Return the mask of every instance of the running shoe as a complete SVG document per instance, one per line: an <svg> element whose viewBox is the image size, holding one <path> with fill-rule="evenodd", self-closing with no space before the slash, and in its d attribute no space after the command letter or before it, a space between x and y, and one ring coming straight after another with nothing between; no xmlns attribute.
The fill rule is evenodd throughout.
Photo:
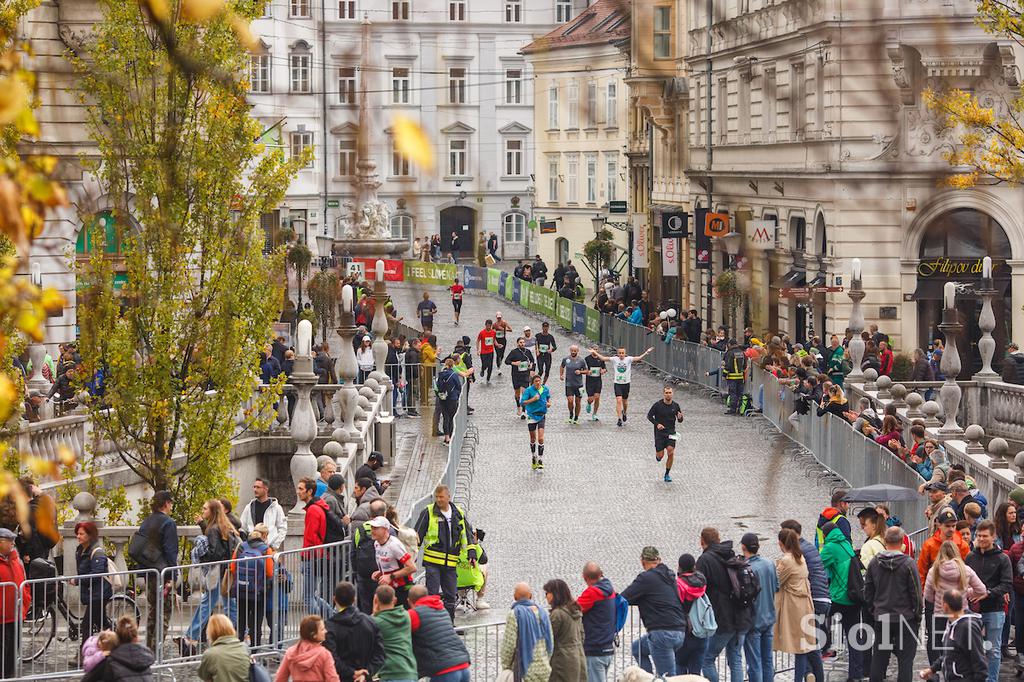
<svg viewBox="0 0 1024 682"><path fill-rule="evenodd" d="M591 416L591 421L599 421L599 420L596 414L595 414Z"/></svg>
<svg viewBox="0 0 1024 682"><path fill-rule="evenodd" d="M657 462L661 462L664 456L663 452L660 453L656 451L655 456Z"/></svg>
<svg viewBox="0 0 1024 682"><path fill-rule="evenodd" d="M592 405L589 403L587 403L586 408L586 413L590 414L591 412Z"/></svg>
<svg viewBox="0 0 1024 682"><path fill-rule="evenodd" d="M502 370L500 368L497 373L498 376L502 376L503 374Z"/></svg>
<svg viewBox="0 0 1024 682"><path fill-rule="evenodd" d="M538 460L537 469L539 471L543 471L544 469L544 465L542 460Z"/></svg>
<svg viewBox="0 0 1024 682"><path fill-rule="evenodd" d="M617 419L617 426L620 427L623 425L623 422L621 418L619 419Z"/></svg>
<svg viewBox="0 0 1024 682"><path fill-rule="evenodd" d="M672 482L672 480L671 476L667 473L666 473L663 478L664 482Z"/></svg>
<svg viewBox="0 0 1024 682"><path fill-rule="evenodd" d="M520 417L521 420L525 420L526 418L526 414L521 412Z"/></svg>
<svg viewBox="0 0 1024 682"><path fill-rule="evenodd" d="M536 470L537 468L537 460L535 455L534 457L533 455L531 469Z"/></svg>
<svg viewBox="0 0 1024 682"><path fill-rule="evenodd" d="M623 411L622 418L622 422L624 423L627 421L628 415L624 412Z"/></svg>

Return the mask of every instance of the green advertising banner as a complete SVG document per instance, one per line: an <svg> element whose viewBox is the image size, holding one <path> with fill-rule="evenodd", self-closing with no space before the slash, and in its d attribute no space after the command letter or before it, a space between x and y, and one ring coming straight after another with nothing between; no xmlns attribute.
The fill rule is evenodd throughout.
<svg viewBox="0 0 1024 682"><path fill-rule="evenodd" d="M501 271L493 268L487 268L487 282L486 287L488 291L497 294L499 291L500 277Z"/></svg>
<svg viewBox="0 0 1024 682"><path fill-rule="evenodd" d="M406 282L442 285L446 286L451 285L454 279L459 276L457 265L451 264L430 263L415 261L404 261L404 278Z"/></svg>
<svg viewBox="0 0 1024 682"><path fill-rule="evenodd" d="M572 306L573 302L570 300L560 296L557 298L556 311L556 318L558 322L563 328L571 330L572 328Z"/></svg>
<svg viewBox="0 0 1024 682"><path fill-rule="evenodd" d="M509 275L506 282L505 291L505 298L510 301L514 301L514 292L516 287L514 285L517 280L516 280Z"/></svg>
<svg viewBox="0 0 1024 682"><path fill-rule="evenodd" d="M528 310L535 310L530 304L531 296L531 292L534 288L532 285L525 281L521 281L519 286L520 294L518 303L524 308Z"/></svg>
<svg viewBox="0 0 1024 682"><path fill-rule="evenodd" d="M551 318L555 318L557 294L549 289L537 286L530 286L529 309L543 314Z"/></svg>
<svg viewBox="0 0 1024 682"><path fill-rule="evenodd" d="M600 341L600 315L597 310L590 308L586 309L586 329L585 334L587 338L596 341Z"/></svg>

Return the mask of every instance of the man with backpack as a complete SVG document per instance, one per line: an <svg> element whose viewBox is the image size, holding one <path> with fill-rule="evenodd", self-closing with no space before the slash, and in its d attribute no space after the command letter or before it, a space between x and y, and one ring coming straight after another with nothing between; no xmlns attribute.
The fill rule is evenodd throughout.
<svg viewBox="0 0 1024 682"><path fill-rule="evenodd" d="M372 614L373 597L378 584L372 577L373 573L378 570L376 558L375 547L370 521L374 519L385 515L387 506L383 500L377 498L368 505L369 520L358 523L353 522L350 527L352 533L351 562L354 567L357 593L357 605L360 611L367 614ZM398 535L396 530L393 534Z"/></svg>
<svg viewBox="0 0 1024 682"><path fill-rule="evenodd" d="M577 600L583 614L582 619L584 635L583 648L586 659L587 682L606 682L613 659L615 638L628 614L628 602L615 592L609 579L605 577L601 568L596 562L588 562L583 569L583 579L587 586ZM621 622L619 618L621 610L625 612Z"/></svg>
<svg viewBox="0 0 1024 682"><path fill-rule="evenodd" d="M631 649L633 657L641 668L648 672L654 672L661 678L674 676L676 672L676 652L684 643L687 620L680 597L675 574L663 564L657 547L647 546L642 549L640 560L643 570L621 594L628 603L639 607L641 621L648 632L633 642ZM653 661L654 670L650 667Z"/></svg>
<svg viewBox="0 0 1024 682"><path fill-rule="evenodd" d="M153 569L160 571L177 564L178 546L177 525L170 516L173 506L173 497L169 491L157 491L151 502L151 513L143 522L129 544L129 555L141 569ZM166 581L162 584L157 580L146 580L147 603L151 605L148 610L146 637L148 649L152 650L156 649L158 591L163 601L163 633L167 633L172 611L172 582L169 574L162 574Z"/></svg>
<svg viewBox="0 0 1024 682"><path fill-rule="evenodd" d="M726 415L740 415L740 405L743 395L744 383L747 364L747 359L743 348L738 345L735 339L730 338L727 343L727 347L722 360L722 375L726 380L728 390L727 407Z"/></svg>
<svg viewBox="0 0 1024 682"><path fill-rule="evenodd" d="M851 642L851 630L862 624L863 581L860 561L855 552L849 539L839 527L829 522L822 527L825 537L824 543L820 549L821 558L829 578L829 587L832 604L830 618L835 615L839 616L843 636L847 643L849 654L848 679L859 679L865 677L865 650Z"/></svg>
<svg viewBox="0 0 1024 682"><path fill-rule="evenodd" d="M745 560L736 556L733 550L731 541L722 541L718 530L708 526L701 531L700 542L703 551L696 563L696 569L704 575L707 581L707 594L712 606L717 626L716 634L708 640L708 648L705 653L702 674L712 682L718 682L719 678L715 665L716 659L722 651L726 651L729 670L732 682L742 682L744 675L742 653L746 633L751 627L753 606L760 589L757 576Z"/></svg>
<svg viewBox="0 0 1024 682"><path fill-rule="evenodd" d="M230 565L230 572L234 579L232 593L238 601L238 625L237 632L239 639L244 641L245 634L248 630L251 646L257 647L261 645L263 623L267 605L266 595L268 583L272 580L274 568L273 551L265 542L269 530L265 524L258 524L250 533L247 540L237 547L232 558L236 561Z"/></svg>
<svg viewBox="0 0 1024 682"><path fill-rule="evenodd" d="M320 616L326 620L333 611L332 607L321 595L330 593L329 587L332 583L327 570L325 554L323 548L301 553L300 571L303 579L303 602L309 612ZM327 519L328 505L315 495L316 483L312 478L302 478L296 489L298 500L305 505L303 549L324 545L327 531Z"/></svg>
<svg viewBox="0 0 1024 682"><path fill-rule="evenodd" d="M760 588L753 606L752 625L745 638L744 647L747 669L747 681L752 682L772 682L775 675L773 653L773 630L776 619L775 596L779 589L779 582L774 562L765 559L759 555L759 538L755 533L749 532L741 537L741 550L750 568L757 577Z"/></svg>
<svg viewBox="0 0 1024 682"><path fill-rule="evenodd" d="M895 655L897 662L897 682L912 682L913 664L917 650L923 600L915 563L912 557L903 552L904 532L900 527L889 527L884 534L885 550L875 556L868 566L864 582L866 605L873 617L874 629L874 641L870 671L870 682L883 682L886 678L890 658Z"/></svg>

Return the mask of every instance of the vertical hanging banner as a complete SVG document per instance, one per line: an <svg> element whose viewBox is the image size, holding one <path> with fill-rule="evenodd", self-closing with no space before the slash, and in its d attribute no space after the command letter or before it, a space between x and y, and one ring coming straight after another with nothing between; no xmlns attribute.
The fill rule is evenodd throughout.
<svg viewBox="0 0 1024 682"><path fill-rule="evenodd" d="M667 277L675 277L679 275L679 256L680 240L676 238L662 239L662 246L661 250L662 256L662 276Z"/></svg>
<svg viewBox="0 0 1024 682"><path fill-rule="evenodd" d="M633 226L633 236L632 267L645 269L649 267L648 255L649 249L649 244L647 230L648 220L646 214L634 214L632 222Z"/></svg>

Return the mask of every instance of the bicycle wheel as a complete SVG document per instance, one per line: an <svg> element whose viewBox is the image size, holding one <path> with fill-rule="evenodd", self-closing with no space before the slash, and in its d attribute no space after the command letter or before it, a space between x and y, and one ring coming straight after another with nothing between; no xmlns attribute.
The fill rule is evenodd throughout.
<svg viewBox="0 0 1024 682"><path fill-rule="evenodd" d="M30 612L23 622L21 638L21 658L23 662L30 662L40 657L47 648L54 637L56 632L56 613L52 605L40 614Z"/></svg>
<svg viewBox="0 0 1024 682"><path fill-rule="evenodd" d="M134 599L126 594L121 593L113 596L107 604L105 608L105 615L107 622L105 627L109 628L113 628L121 616L128 615L135 619L136 623L140 622L141 617L141 613Z"/></svg>

